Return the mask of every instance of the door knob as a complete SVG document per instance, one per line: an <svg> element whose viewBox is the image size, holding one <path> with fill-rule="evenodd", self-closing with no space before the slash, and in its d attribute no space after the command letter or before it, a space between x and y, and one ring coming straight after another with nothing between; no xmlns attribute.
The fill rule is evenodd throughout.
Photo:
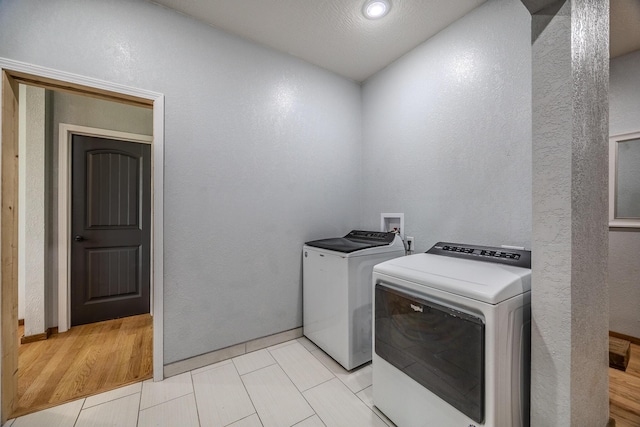
<svg viewBox="0 0 640 427"><path fill-rule="evenodd" d="M76 235L74 238L75 241L80 242L84 241L85 239L84 237L80 235Z"/></svg>

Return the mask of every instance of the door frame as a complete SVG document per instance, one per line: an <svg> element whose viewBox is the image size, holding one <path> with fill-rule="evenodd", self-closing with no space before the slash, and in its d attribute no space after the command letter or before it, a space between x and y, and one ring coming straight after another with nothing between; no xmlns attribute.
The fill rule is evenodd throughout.
<svg viewBox="0 0 640 427"><path fill-rule="evenodd" d="M161 381L163 377L163 202L164 154L164 94L135 88L0 57L0 98L1 102L0 133L0 283L0 423L4 423L12 414L17 400L17 370L18 366L17 329L18 278L17 273L17 224L18 196L17 190L18 168L17 150L18 144L18 83L124 103L153 109L152 177L154 214L152 236L152 243L154 288L153 305L153 369L154 381Z"/></svg>
<svg viewBox="0 0 640 427"><path fill-rule="evenodd" d="M58 332L64 332L69 329L71 312L70 299L71 282L70 278L71 258L71 237L69 232L71 228L71 173L72 169L71 158L71 141L72 135L89 136L151 145L151 154L152 160L154 145L152 136L69 124L59 123L58 152L58 270ZM150 309L153 316L153 301L154 279L153 272L154 254L151 250L150 265L150 296L151 300ZM153 199L154 191L153 180L151 186L151 227L153 231L154 209ZM153 247L153 235L151 235L150 247ZM151 173L153 178L153 160L151 165Z"/></svg>

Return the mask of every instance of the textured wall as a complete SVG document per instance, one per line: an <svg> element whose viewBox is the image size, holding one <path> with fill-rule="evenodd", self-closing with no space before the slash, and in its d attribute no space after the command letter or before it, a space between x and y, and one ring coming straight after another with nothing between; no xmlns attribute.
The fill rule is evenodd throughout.
<svg viewBox="0 0 640 427"><path fill-rule="evenodd" d="M571 426L606 425L609 417L608 382L608 344L609 294L607 282L608 230L608 171L609 71L609 0L572 0L572 60L574 105L573 112L572 167L572 284L571 289L572 311L572 365L571 388Z"/></svg>
<svg viewBox="0 0 640 427"><path fill-rule="evenodd" d="M165 97L164 280L164 363L169 363L251 339L301 326L301 246L305 240L343 234L357 223L359 206L361 118L359 85L287 55L258 46L161 7L142 1L109 0L95 3L77 0L35 1L8 0L0 2L0 56L163 93Z"/></svg>
<svg viewBox="0 0 640 427"><path fill-rule="evenodd" d="M547 10L533 17L533 166L532 323L532 425L551 426L604 426L608 420L607 336L608 316L608 291L606 283L607 215L608 33L608 1L571 0L563 3L560 9Z"/></svg>
<svg viewBox="0 0 640 427"><path fill-rule="evenodd" d="M405 232L416 238L416 250L424 251L439 240L495 245L508 244L531 247L531 71L530 14L518 0L493 0L478 8L365 82L363 89L363 167L365 197L362 210L363 225L378 229L381 212L403 212L405 216Z"/></svg>
<svg viewBox="0 0 640 427"><path fill-rule="evenodd" d="M152 135L152 110L98 99L59 92L51 92L51 139L52 143L47 146L46 158L47 180L47 207L48 211L47 222L47 266L48 275L46 299L47 313L47 327L58 326L58 283L57 279L58 271L57 245L58 205L58 173L59 127L60 123L70 124L147 135Z"/></svg>
<svg viewBox="0 0 640 427"><path fill-rule="evenodd" d="M533 55L534 130L533 135L533 228L532 265L537 274L532 285L532 354L531 417L533 426L570 425L571 328L571 302L570 293L571 271L571 156L570 145L572 132L571 125L571 103L562 101L571 99L571 84L570 3L566 2L563 10L548 23L549 15L534 15L532 23L533 33L543 32L535 39ZM544 247L537 241L545 241ZM556 307L551 312L548 307Z"/></svg>
<svg viewBox="0 0 640 427"><path fill-rule="evenodd" d="M640 303L640 265L637 254L640 253L640 230L634 229L612 229L609 233L609 262L610 312L610 330L640 338L640 314L638 310ZM610 81L610 112L609 135L615 135L640 131L640 69L640 50L611 60Z"/></svg>

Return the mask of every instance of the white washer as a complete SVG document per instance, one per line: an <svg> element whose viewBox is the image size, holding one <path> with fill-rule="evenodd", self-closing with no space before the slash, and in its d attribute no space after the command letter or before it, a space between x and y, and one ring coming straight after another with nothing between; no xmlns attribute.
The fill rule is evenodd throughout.
<svg viewBox="0 0 640 427"><path fill-rule="evenodd" d="M372 338L372 294L371 283L373 266L378 263L405 255L403 241L394 233L353 230L344 237L319 240L308 242L303 246L303 334L348 370L352 369L371 360Z"/></svg>
<svg viewBox="0 0 640 427"><path fill-rule="evenodd" d="M472 427L477 426L500 427L529 426L530 328L530 251L439 242L427 252L392 260L376 265L373 272L374 304L373 400L375 405L400 427Z"/></svg>

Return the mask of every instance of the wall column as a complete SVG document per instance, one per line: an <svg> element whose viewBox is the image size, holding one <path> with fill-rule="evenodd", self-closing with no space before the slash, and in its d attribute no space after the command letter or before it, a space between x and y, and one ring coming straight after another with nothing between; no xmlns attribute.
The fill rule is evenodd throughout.
<svg viewBox="0 0 640 427"><path fill-rule="evenodd" d="M523 0L532 12L533 148L532 327L531 426L605 426L609 418L608 389L608 297L607 274L608 234L607 201L608 142L609 0L565 0L535 11Z"/></svg>
<svg viewBox="0 0 640 427"><path fill-rule="evenodd" d="M24 297L23 303L25 324L24 335L26 337L45 333L45 168L45 131L46 127L45 102L45 89L30 86L20 85L21 133L19 151L19 235L18 274L21 291L20 298Z"/></svg>

